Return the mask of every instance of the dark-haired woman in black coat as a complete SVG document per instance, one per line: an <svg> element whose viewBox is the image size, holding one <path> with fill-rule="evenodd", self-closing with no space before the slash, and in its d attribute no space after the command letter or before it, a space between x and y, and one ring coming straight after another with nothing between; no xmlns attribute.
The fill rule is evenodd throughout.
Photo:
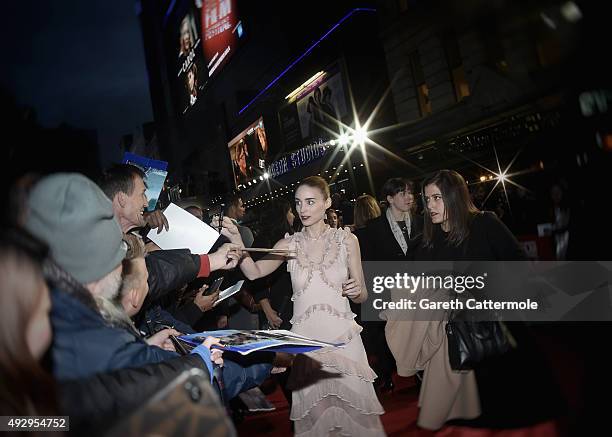
<svg viewBox="0 0 612 437"><path fill-rule="evenodd" d="M497 428L512 428L532 425L554 416L558 406L556 391L539 351L535 346L532 333L523 324L507 323L519 346L500 357L488 358L475 369L476 394L473 385L473 377L452 370L445 355L448 347L441 322L432 322L427 326L418 323L406 326L406 322L397 322L387 328L389 344L398 362L398 370L422 366L426 368L420 402L419 426L436 429L449 419L471 419L460 422L471 426ZM423 181L422 195L425 208L423 232L414 254L414 261L521 261L527 258L519 243L510 231L493 213L480 211L473 204L465 181L461 175L452 170L442 170ZM430 345L414 343L407 349L406 327L427 338L439 340L439 349L434 351ZM479 402L481 414L475 418Z"/></svg>

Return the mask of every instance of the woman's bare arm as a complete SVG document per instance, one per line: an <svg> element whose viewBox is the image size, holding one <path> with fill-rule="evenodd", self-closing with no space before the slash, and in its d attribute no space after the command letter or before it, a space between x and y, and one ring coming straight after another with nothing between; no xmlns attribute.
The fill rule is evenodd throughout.
<svg viewBox="0 0 612 437"><path fill-rule="evenodd" d="M250 280L254 280L268 275L275 271L286 259L284 255L268 254L256 262L254 262L247 252L242 252L246 254L240 264L241 272ZM244 245L239 232L236 226L228 217L224 217L222 224L222 234L226 236L233 243L244 249ZM289 244L287 239L282 239L275 244L274 248L278 249L289 250ZM219 225L218 217L213 222L215 226Z"/></svg>
<svg viewBox="0 0 612 437"><path fill-rule="evenodd" d="M346 241L348 253L348 261L349 279L343 285L343 295L348 296L354 303L363 303L368 297L361 261L359 242L356 236L352 234L347 236Z"/></svg>
<svg viewBox="0 0 612 437"><path fill-rule="evenodd" d="M242 273L250 280L254 280L268 275L275 271L279 267L281 266L286 259L286 256L282 255L268 254L256 262L248 255L241 261L240 266ZM288 239L282 239L274 245L275 249L289 250L289 243Z"/></svg>

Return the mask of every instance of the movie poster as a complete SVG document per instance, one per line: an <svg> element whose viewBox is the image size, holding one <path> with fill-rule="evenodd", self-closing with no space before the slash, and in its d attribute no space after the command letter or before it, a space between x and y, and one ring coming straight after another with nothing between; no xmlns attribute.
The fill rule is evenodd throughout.
<svg viewBox="0 0 612 437"><path fill-rule="evenodd" d="M177 84L176 85L178 99L179 113L184 114L197 103L202 94L208 76L203 58L202 47L199 28L199 15L196 9L191 5L179 21L177 30L174 34L177 60L176 73Z"/></svg>
<svg viewBox="0 0 612 437"><path fill-rule="evenodd" d="M268 142L262 118L259 119L238 135L231 140L228 144L229 151L233 169L235 186L244 185L257 178L265 172L266 163L269 151Z"/></svg>
<svg viewBox="0 0 612 437"><path fill-rule="evenodd" d="M137 155L129 152L125 152L122 162L123 163L134 165L140 168L145 174L145 178L146 190L145 194L148 200L148 204L147 211L154 211L163 188L166 177L168 173L167 170L168 163L165 161L155 160L150 158Z"/></svg>
<svg viewBox="0 0 612 437"><path fill-rule="evenodd" d="M243 25L238 16L236 6L237 0L203 0L201 12L203 51L209 78L220 71L222 67L229 59L236 49L239 39L243 37Z"/></svg>

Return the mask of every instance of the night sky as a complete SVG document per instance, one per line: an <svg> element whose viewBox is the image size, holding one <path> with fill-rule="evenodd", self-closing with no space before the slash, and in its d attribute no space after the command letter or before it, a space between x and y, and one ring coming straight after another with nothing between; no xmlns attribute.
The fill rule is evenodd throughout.
<svg viewBox="0 0 612 437"><path fill-rule="evenodd" d="M101 147L102 164L106 165L110 160L120 158L118 144L121 136L132 131L143 123L153 119L150 101L142 38L134 0L54 0L46 1L18 0L4 3L0 43L2 50L3 65L0 71L0 86L15 97L18 104L33 107L37 114L38 122L46 127L54 127L64 122L77 128L96 129Z"/></svg>

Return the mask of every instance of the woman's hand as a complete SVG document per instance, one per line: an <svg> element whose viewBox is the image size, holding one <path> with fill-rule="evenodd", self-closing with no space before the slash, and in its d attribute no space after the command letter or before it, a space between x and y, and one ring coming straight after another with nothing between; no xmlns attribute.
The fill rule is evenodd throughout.
<svg viewBox="0 0 612 437"><path fill-rule="evenodd" d="M280 318L278 314L275 310L271 309L269 312L265 311L264 312L268 321L270 325L273 329L278 329L281 325L283 322L282 318Z"/></svg>
<svg viewBox="0 0 612 437"><path fill-rule="evenodd" d="M168 328L160 331L150 337L146 339L147 344L159 347L165 350L176 352L174 345L170 339L170 335L178 336L182 334L174 329Z"/></svg>
<svg viewBox="0 0 612 437"><path fill-rule="evenodd" d="M342 284L342 296L348 297L349 299L354 300L358 299L361 295L362 288L360 283L354 279L350 278Z"/></svg>

